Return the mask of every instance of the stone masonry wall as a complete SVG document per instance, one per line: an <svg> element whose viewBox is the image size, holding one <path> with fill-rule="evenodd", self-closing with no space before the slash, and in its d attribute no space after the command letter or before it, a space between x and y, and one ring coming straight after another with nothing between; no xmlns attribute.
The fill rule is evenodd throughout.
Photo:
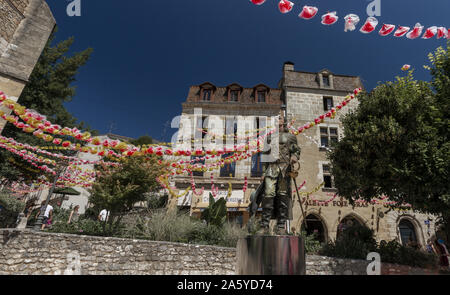
<svg viewBox="0 0 450 295"><path fill-rule="evenodd" d="M125 239L94 237L36 232L26 230L22 231L3 229L0 233L0 274L6 275L13 274L43 274L47 275L60 274L109 275L234 275L236 263L236 249L175 243ZM308 255L306 265L307 275L365 275L369 261L342 259ZM434 271L382 263L382 274L430 274Z"/></svg>

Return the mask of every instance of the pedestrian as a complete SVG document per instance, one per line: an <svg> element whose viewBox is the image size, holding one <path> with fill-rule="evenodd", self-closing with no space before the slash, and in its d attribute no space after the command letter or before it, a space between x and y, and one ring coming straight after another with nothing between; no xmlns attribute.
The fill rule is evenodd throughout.
<svg viewBox="0 0 450 295"><path fill-rule="evenodd" d="M108 221L110 213L110 212L105 209L104 209L99 213L98 218L98 220L104 222Z"/></svg>
<svg viewBox="0 0 450 295"><path fill-rule="evenodd" d="M73 222L77 222L79 218L80 213L79 215L78 211L80 206L78 205L77 204L71 212L67 223L70 224L73 220Z"/></svg>
<svg viewBox="0 0 450 295"><path fill-rule="evenodd" d="M439 261L441 270L443 270L448 271L449 267L449 264L448 255L446 251L446 247L444 246L436 239L435 241L434 239L433 247L434 251L439 257Z"/></svg>
<svg viewBox="0 0 450 295"><path fill-rule="evenodd" d="M49 203L46 207L45 205L46 201L44 201L41 203L41 207L39 211L36 216L36 220L40 215L44 215L42 223L41 230L44 230L45 227L51 225L52 220L53 216L53 208Z"/></svg>

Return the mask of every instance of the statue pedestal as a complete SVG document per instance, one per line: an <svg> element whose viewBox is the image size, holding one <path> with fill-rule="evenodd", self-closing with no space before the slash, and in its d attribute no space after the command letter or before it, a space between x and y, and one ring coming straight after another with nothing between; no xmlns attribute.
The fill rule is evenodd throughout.
<svg viewBox="0 0 450 295"><path fill-rule="evenodd" d="M237 264L236 275L306 275L305 247L303 238L296 236L248 236L245 238L241 238L238 243L237 250Z"/></svg>

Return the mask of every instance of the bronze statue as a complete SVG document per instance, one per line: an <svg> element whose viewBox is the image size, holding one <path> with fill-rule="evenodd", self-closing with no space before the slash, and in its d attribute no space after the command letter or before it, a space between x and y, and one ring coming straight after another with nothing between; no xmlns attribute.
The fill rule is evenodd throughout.
<svg viewBox="0 0 450 295"><path fill-rule="evenodd" d="M271 219L277 219L277 234L286 234L286 222L292 215L291 178L295 178L295 171L293 171L293 165L299 161L301 150L298 144L296 136L290 133L286 126L286 123L280 120L279 143L279 158L272 162L265 163L264 168L264 177L263 182L251 196L250 212L253 216L261 203L262 210L262 216L260 234L269 234L269 223ZM270 149L262 154L270 154L274 145L271 145Z"/></svg>

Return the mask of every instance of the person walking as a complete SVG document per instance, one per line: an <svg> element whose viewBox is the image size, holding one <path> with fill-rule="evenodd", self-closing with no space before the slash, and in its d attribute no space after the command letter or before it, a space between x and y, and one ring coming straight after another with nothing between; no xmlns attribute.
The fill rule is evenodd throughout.
<svg viewBox="0 0 450 295"><path fill-rule="evenodd" d="M47 226L45 225L50 225L52 220L53 214L53 208L49 203L46 207L45 205L46 201L45 200L41 203L41 207L36 216L36 220L42 213L44 217L42 223L41 230L45 230L43 229Z"/></svg>
<svg viewBox="0 0 450 295"><path fill-rule="evenodd" d="M79 218L79 214L80 215L78 211L80 206L78 205L77 204L71 212L67 223L68 224L70 224L72 222L77 222Z"/></svg>
<svg viewBox="0 0 450 295"><path fill-rule="evenodd" d="M448 253L446 251L446 247L444 246L436 239L435 241L434 239L433 248L434 252L439 256L439 261L441 270L448 271L449 267Z"/></svg>

